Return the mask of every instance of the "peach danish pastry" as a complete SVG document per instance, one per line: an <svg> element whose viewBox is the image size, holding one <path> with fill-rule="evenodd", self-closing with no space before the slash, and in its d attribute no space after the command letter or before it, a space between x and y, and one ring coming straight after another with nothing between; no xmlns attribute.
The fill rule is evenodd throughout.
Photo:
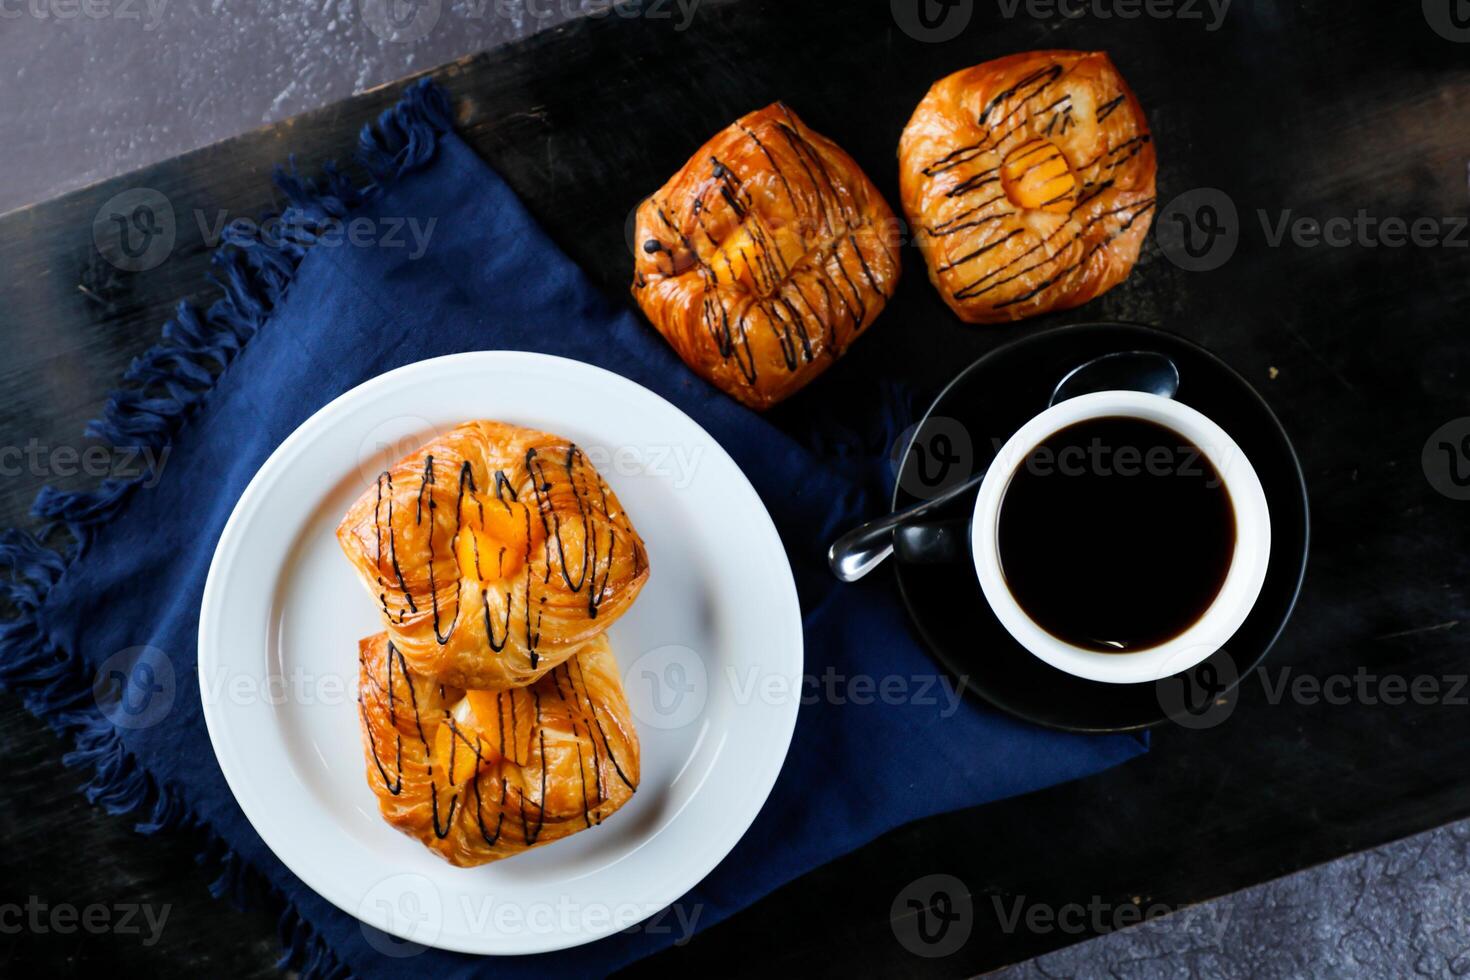
<svg viewBox="0 0 1470 980"><path fill-rule="evenodd" d="M645 584L650 570L644 545L616 497L579 447L558 436L493 421L472 421L456 427L385 470L349 510L336 531L340 544L376 603L391 641L417 675L457 688L494 691L531 684L563 662L622 615Z"/></svg>
<svg viewBox="0 0 1470 980"><path fill-rule="evenodd" d="M935 83L916 109L900 140L901 198L935 286L960 319L975 323L1005 322L1080 305L1118 284L1130 274L1155 210L1156 155L1142 108L1105 53L1051 50L1011 55L955 73Z"/></svg>
<svg viewBox="0 0 1470 980"><path fill-rule="evenodd" d="M751 408L766 409L802 388L825 370L880 314L899 280L898 226L891 209L853 159L833 142L811 130L785 104L777 103L742 117L702 146L673 178L639 207L636 218L634 296L648 318L692 370Z"/></svg>
<svg viewBox="0 0 1470 980"><path fill-rule="evenodd" d="M528 687L496 692L475 692L449 687L417 673L385 632L360 641L359 707L367 776L385 820L456 866L472 866L498 860L596 826L630 799L639 783L640 747L607 638L599 635Z"/></svg>

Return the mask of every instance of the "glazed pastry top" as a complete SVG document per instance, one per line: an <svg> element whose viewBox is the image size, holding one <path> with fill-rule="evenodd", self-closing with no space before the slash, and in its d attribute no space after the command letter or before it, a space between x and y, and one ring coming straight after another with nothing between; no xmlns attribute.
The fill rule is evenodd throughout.
<svg viewBox="0 0 1470 980"><path fill-rule="evenodd" d="M385 820L457 866L472 866L507 857L598 825L632 797L640 778L639 742L606 637L597 637L530 686L498 692L466 692L417 675L385 632L361 641L359 653L359 704L367 777Z"/></svg>
<svg viewBox="0 0 1470 980"><path fill-rule="evenodd" d="M884 200L852 158L833 142L811 130L785 104L777 103L742 117L705 144L665 186L644 202L636 213L634 295L652 323L695 371L747 405L761 410L792 394L825 370L876 318L892 294L900 272L898 223Z"/></svg>
<svg viewBox="0 0 1470 980"><path fill-rule="evenodd" d="M456 427L385 470L351 508L337 529L338 540L379 608L383 626L415 672L455 687L494 691L529 684L571 656L581 644L600 634L627 609L650 574L643 543L617 498L579 448L561 437L498 422L476 421Z"/></svg>
<svg viewBox="0 0 1470 980"><path fill-rule="evenodd" d="M899 143L902 200L936 287L953 310L968 322L1004 322L1081 304L1125 279L1135 262L1155 206L1156 159L1151 136L1139 102L1104 53L1037 51L1005 57L958 72L935 83L914 113Z"/></svg>

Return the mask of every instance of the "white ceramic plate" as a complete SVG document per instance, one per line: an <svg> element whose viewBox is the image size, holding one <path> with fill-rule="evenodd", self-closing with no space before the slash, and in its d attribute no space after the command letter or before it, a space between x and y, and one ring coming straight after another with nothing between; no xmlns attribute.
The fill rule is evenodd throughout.
<svg viewBox="0 0 1470 980"><path fill-rule="evenodd" d="M317 412L279 447L251 481L222 533L204 590L199 635L199 673L205 719L220 766L243 811L268 846L307 886L365 923L365 933L384 953L410 953L424 945L480 954L525 954L570 947L631 927L681 897L728 853L761 809L786 755L797 715L803 657L800 612L785 551L763 505L738 467L704 430L668 402L623 377L571 360L516 351L452 355L403 367L353 389ZM386 464L461 421L496 418L560 434L580 444L616 492L647 545L652 576L630 611L609 630L643 747L641 785L631 801L599 827L513 858L471 870L452 867L385 823L366 781L356 705L357 641L380 630L376 608L339 551L333 532L340 517ZM681 921L672 916L659 926L679 931Z"/></svg>

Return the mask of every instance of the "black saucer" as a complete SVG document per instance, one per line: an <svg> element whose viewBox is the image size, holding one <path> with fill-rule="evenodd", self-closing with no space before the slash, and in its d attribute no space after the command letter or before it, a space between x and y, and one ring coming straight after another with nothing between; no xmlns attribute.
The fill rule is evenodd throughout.
<svg viewBox="0 0 1470 980"><path fill-rule="evenodd" d="M1000 445L1029 418L1043 410L1056 382L1072 367L1110 351L1154 350L1174 358L1182 378L1177 398L1215 420L1231 434L1256 470L1266 492L1272 524L1272 548L1264 589L1246 622L1217 654L1191 671L1156 683L1119 685L1083 680L1050 667L1021 647L990 612L970 564L918 564L895 555L895 570L903 600L922 638L939 661L966 684L966 689L994 706L1026 720L1049 727L1080 732L1134 731L1173 719L1189 727L1263 659L1293 610L1305 570L1309 525L1305 482L1294 450L1280 423L1257 392L1215 355L1172 334L1133 324L1097 323L1050 329L994 350L967 368L940 393L904 451L893 507L907 507L938 486L953 485L989 462ZM973 492L946 507L941 517L968 517L974 502Z"/></svg>

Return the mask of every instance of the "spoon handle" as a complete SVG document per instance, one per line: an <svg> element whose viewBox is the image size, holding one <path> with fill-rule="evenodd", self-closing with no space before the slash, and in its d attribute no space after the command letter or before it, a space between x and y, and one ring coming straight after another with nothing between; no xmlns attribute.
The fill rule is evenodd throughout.
<svg viewBox="0 0 1470 980"><path fill-rule="evenodd" d="M893 551L893 529L901 525L929 514L978 486L985 476L983 469L967 480L930 499L861 525L838 538L829 549L829 566L838 580L852 582L862 578L884 561Z"/></svg>
<svg viewBox="0 0 1470 980"><path fill-rule="evenodd" d="M912 564L936 564L969 563L971 517L910 522L893 530L894 553L902 561Z"/></svg>

